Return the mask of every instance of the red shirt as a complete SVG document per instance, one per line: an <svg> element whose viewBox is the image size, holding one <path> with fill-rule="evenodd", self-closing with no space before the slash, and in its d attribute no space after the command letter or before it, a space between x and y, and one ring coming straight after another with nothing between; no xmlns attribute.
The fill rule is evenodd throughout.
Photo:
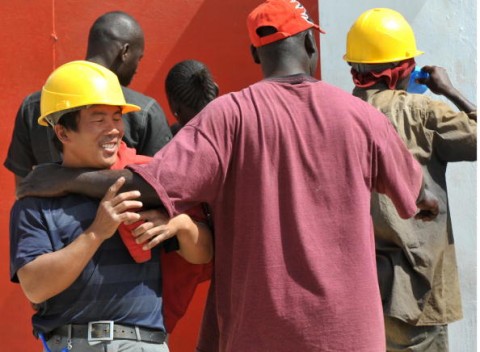
<svg viewBox="0 0 480 352"><path fill-rule="evenodd" d="M162 270L162 289L164 322L168 332L171 333L175 327L179 319L184 315L196 289L197 284L210 279L211 273L211 264L201 265L194 265L187 262L179 255L175 252L166 253L162 252L161 260ZM137 222L130 225L121 224L118 229L123 242L136 262L138 263L148 261L151 257L151 250L146 251L142 249L142 245L136 243L131 231L143 222ZM117 161L110 169L122 169L128 164L144 164L152 160L151 156L137 155L135 149L127 147L125 143L121 141Z"/></svg>
<svg viewBox="0 0 480 352"><path fill-rule="evenodd" d="M215 268L198 347L199 351L334 351L385 352L383 316L377 280L374 242L370 212L370 197L373 190L389 194L402 218L414 215L417 209L415 203L422 182L422 172L385 116L366 103L339 89L306 76L295 76L287 79L264 80L238 92L222 96L211 103L147 164L130 167L153 186L171 215L179 214L194 205L207 201L213 209L215 232Z"/></svg>

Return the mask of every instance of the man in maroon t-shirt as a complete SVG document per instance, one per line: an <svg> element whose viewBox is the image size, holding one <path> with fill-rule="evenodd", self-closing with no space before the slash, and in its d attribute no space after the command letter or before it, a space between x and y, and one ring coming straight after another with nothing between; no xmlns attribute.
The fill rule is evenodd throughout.
<svg viewBox="0 0 480 352"><path fill-rule="evenodd" d="M385 116L364 102L339 89L313 78L318 58L313 30L320 27L311 22L304 8L296 0L269 0L256 8L247 18L254 60L261 65L265 79L241 91L221 96L207 106L177 134L175 138L146 165L130 166L131 170L81 173L77 170L49 168L49 178L35 171L20 190L19 196L28 193L43 195L75 191L97 196L120 175L125 176L129 187L141 190L143 204L163 205L171 217L203 202L208 203L213 209L215 232L215 266L197 351L334 351L379 352L385 350L382 310L376 275L374 242L370 212L370 197L373 190L389 195L401 217L433 218L439 210L435 198L424 190L420 166L412 157ZM53 177L57 191L48 185ZM74 177L77 182L61 182ZM96 187L84 187L94 181Z"/></svg>

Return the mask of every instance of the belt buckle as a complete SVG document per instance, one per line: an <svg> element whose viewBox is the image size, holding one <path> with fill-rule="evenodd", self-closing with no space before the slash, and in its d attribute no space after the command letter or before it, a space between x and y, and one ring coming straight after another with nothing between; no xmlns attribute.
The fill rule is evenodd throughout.
<svg viewBox="0 0 480 352"><path fill-rule="evenodd" d="M88 341L92 342L99 341L112 341L114 336L114 321L95 321L88 323L88 330L87 337Z"/></svg>

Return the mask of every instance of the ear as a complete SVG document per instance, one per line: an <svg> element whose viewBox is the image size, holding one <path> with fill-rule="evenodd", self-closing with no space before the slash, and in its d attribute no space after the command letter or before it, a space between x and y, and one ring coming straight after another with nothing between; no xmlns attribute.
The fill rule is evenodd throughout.
<svg viewBox="0 0 480 352"><path fill-rule="evenodd" d="M217 83L215 82L214 81L215 91L215 97L218 97L219 93L219 87Z"/></svg>
<svg viewBox="0 0 480 352"><path fill-rule="evenodd" d="M261 63L258 54L257 48L256 48L252 45L250 45L250 49L253 60L256 64L260 64Z"/></svg>
<svg viewBox="0 0 480 352"><path fill-rule="evenodd" d="M317 53L317 48L314 36L312 31L310 30L306 33L305 37L305 41L304 45L308 55L311 56Z"/></svg>
<svg viewBox="0 0 480 352"><path fill-rule="evenodd" d="M177 120L179 119L177 118L179 114L180 109L180 105L173 99L167 96L167 100L170 108L171 113L174 115Z"/></svg>
<svg viewBox="0 0 480 352"><path fill-rule="evenodd" d="M57 124L54 127L54 131L57 137L63 145L69 141L68 132L65 128L64 126Z"/></svg>
<svg viewBox="0 0 480 352"><path fill-rule="evenodd" d="M129 43L124 43L121 48L120 55L120 59L121 57L122 62L126 61L127 58L130 52L131 48Z"/></svg>

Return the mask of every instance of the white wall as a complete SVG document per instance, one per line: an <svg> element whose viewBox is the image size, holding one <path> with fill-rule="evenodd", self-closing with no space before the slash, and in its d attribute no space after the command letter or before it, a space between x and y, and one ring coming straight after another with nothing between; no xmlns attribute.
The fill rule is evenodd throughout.
<svg viewBox="0 0 480 352"><path fill-rule="evenodd" d="M388 7L402 13L410 23L416 35L417 45L425 54L416 58L418 65L438 65L446 68L452 82L469 100L476 102L477 52L476 22L477 6L475 0L425 0L405 1L385 0L381 1L369 0L358 1L346 0L319 1L321 27L328 33L321 38L321 51L322 79L350 92L353 87L348 65L342 60L345 50L346 34L355 20L363 11L375 7ZM449 326L450 352L469 352L476 351L476 335L477 331L476 316L476 216L477 212L476 207L476 163L449 163L447 174L449 196L461 284L464 319Z"/></svg>

